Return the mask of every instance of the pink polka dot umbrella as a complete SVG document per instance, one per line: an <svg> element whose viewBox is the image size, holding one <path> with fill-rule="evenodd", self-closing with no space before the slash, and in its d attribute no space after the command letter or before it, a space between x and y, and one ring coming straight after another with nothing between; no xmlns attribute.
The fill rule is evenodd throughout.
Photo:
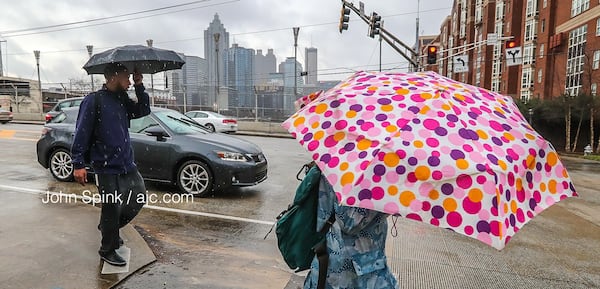
<svg viewBox="0 0 600 289"><path fill-rule="evenodd" d="M560 200L577 195L570 179L554 148L529 125L510 97L449 79L432 72L406 73L380 73L360 72L314 99L283 123L284 127L308 150L327 179L332 184L340 204L365 208L402 216L451 230L479 240L501 250L514 234L533 217Z"/></svg>

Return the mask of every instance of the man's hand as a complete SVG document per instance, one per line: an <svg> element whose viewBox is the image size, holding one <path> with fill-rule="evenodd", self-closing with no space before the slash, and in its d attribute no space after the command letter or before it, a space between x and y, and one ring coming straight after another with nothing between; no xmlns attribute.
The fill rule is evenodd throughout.
<svg viewBox="0 0 600 289"><path fill-rule="evenodd" d="M73 173L75 179L77 183L81 184L83 186L86 184L87 180L87 172L85 168L81 168L83 169L75 169Z"/></svg>
<svg viewBox="0 0 600 289"><path fill-rule="evenodd" d="M133 75L134 85L138 85L142 84L143 79L143 75L136 69L135 68Z"/></svg>

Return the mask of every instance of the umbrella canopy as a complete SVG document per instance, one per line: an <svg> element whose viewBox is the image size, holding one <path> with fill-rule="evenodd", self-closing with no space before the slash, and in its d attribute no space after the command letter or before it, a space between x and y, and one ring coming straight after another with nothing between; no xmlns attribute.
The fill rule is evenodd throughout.
<svg viewBox="0 0 600 289"><path fill-rule="evenodd" d="M305 106L316 99L323 91L321 90L316 92L315 92L302 97L298 99L294 102L294 105L296 109L297 110L304 107Z"/></svg>
<svg viewBox="0 0 600 289"><path fill-rule="evenodd" d="M184 59L174 51L139 45L127 45L110 49L100 53L93 55L83 67L89 74L103 74L105 68L107 64L118 62L126 66L128 70L133 72L136 67L140 73L149 74L176 69L180 69L185 63Z"/></svg>
<svg viewBox="0 0 600 289"><path fill-rule="evenodd" d="M452 230L477 239L498 249L503 248L513 235L534 216L558 201L577 194L554 148L529 125L511 98L480 88L455 81L432 72L412 73L377 73L359 72L334 88L322 94L287 120L283 124L310 153L334 189L340 204L365 208L402 216Z"/></svg>

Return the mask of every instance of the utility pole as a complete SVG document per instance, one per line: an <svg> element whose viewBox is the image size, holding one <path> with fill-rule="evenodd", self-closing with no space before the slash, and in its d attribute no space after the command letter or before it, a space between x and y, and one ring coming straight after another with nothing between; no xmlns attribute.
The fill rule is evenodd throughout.
<svg viewBox="0 0 600 289"><path fill-rule="evenodd" d="M93 45L88 45L86 46L89 57L90 58L92 57L93 49ZM91 82L91 90L93 93L94 89L94 79L93 74L90 74Z"/></svg>
<svg viewBox="0 0 600 289"><path fill-rule="evenodd" d="M220 86L219 67L219 45L220 33L215 33L213 35L215 43L216 59L216 89L215 100L213 103L213 110L216 107L217 114L219 111L219 106L218 106Z"/></svg>
<svg viewBox="0 0 600 289"><path fill-rule="evenodd" d="M155 93L154 91L153 74L151 74L151 88L152 94L150 95L151 99L151 105L154 106L155 102L154 97ZM152 39L148 39L146 40L147 46L149 46L151 49L153 46L153 41Z"/></svg>

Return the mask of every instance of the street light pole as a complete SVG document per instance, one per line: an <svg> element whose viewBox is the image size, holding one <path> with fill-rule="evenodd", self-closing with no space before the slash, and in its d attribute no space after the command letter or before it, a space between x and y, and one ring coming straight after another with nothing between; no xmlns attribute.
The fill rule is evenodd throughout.
<svg viewBox="0 0 600 289"><path fill-rule="evenodd" d="M220 86L219 67L219 47L220 33L214 33L213 36L215 42L216 62L216 85L215 100L213 103L213 110L216 106L217 114L219 111L219 106L218 106Z"/></svg>
<svg viewBox="0 0 600 289"><path fill-rule="evenodd" d="M2 48L1 46L3 42L6 43L6 40L0 40L0 77L3 76L4 76L4 71L3 73L4 68L3 67L2 52Z"/></svg>
<svg viewBox="0 0 600 289"><path fill-rule="evenodd" d="M88 45L86 46L88 54L90 58L92 57L93 49L93 45ZM94 89L94 79L93 74L90 74L91 82L91 90L93 93Z"/></svg>
<svg viewBox="0 0 600 289"><path fill-rule="evenodd" d="M42 106L43 98L42 87L41 83L40 72L40 67L39 63L40 59L40 51L38 50L34 50L34 55L36 60L37 70L38 84L39 88L40 100L40 113L43 113L43 104Z"/></svg>
<svg viewBox="0 0 600 289"><path fill-rule="evenodd" d="M150 75L151 79L151 88L152 94L150 95L151 99L151 104L153 107L155 103L154 96L155 94L154 89L153 78L153 74ZM147 39L146 42L147 42L147 46L152 47L153 47L153 39Z"/></svg>
<svg viewBox="0 0 600 289"><path fill-rule="evenodd" d="M294 102L297 97L297 41L300 28L301 27L293 27L294 41Z"/></svg>

